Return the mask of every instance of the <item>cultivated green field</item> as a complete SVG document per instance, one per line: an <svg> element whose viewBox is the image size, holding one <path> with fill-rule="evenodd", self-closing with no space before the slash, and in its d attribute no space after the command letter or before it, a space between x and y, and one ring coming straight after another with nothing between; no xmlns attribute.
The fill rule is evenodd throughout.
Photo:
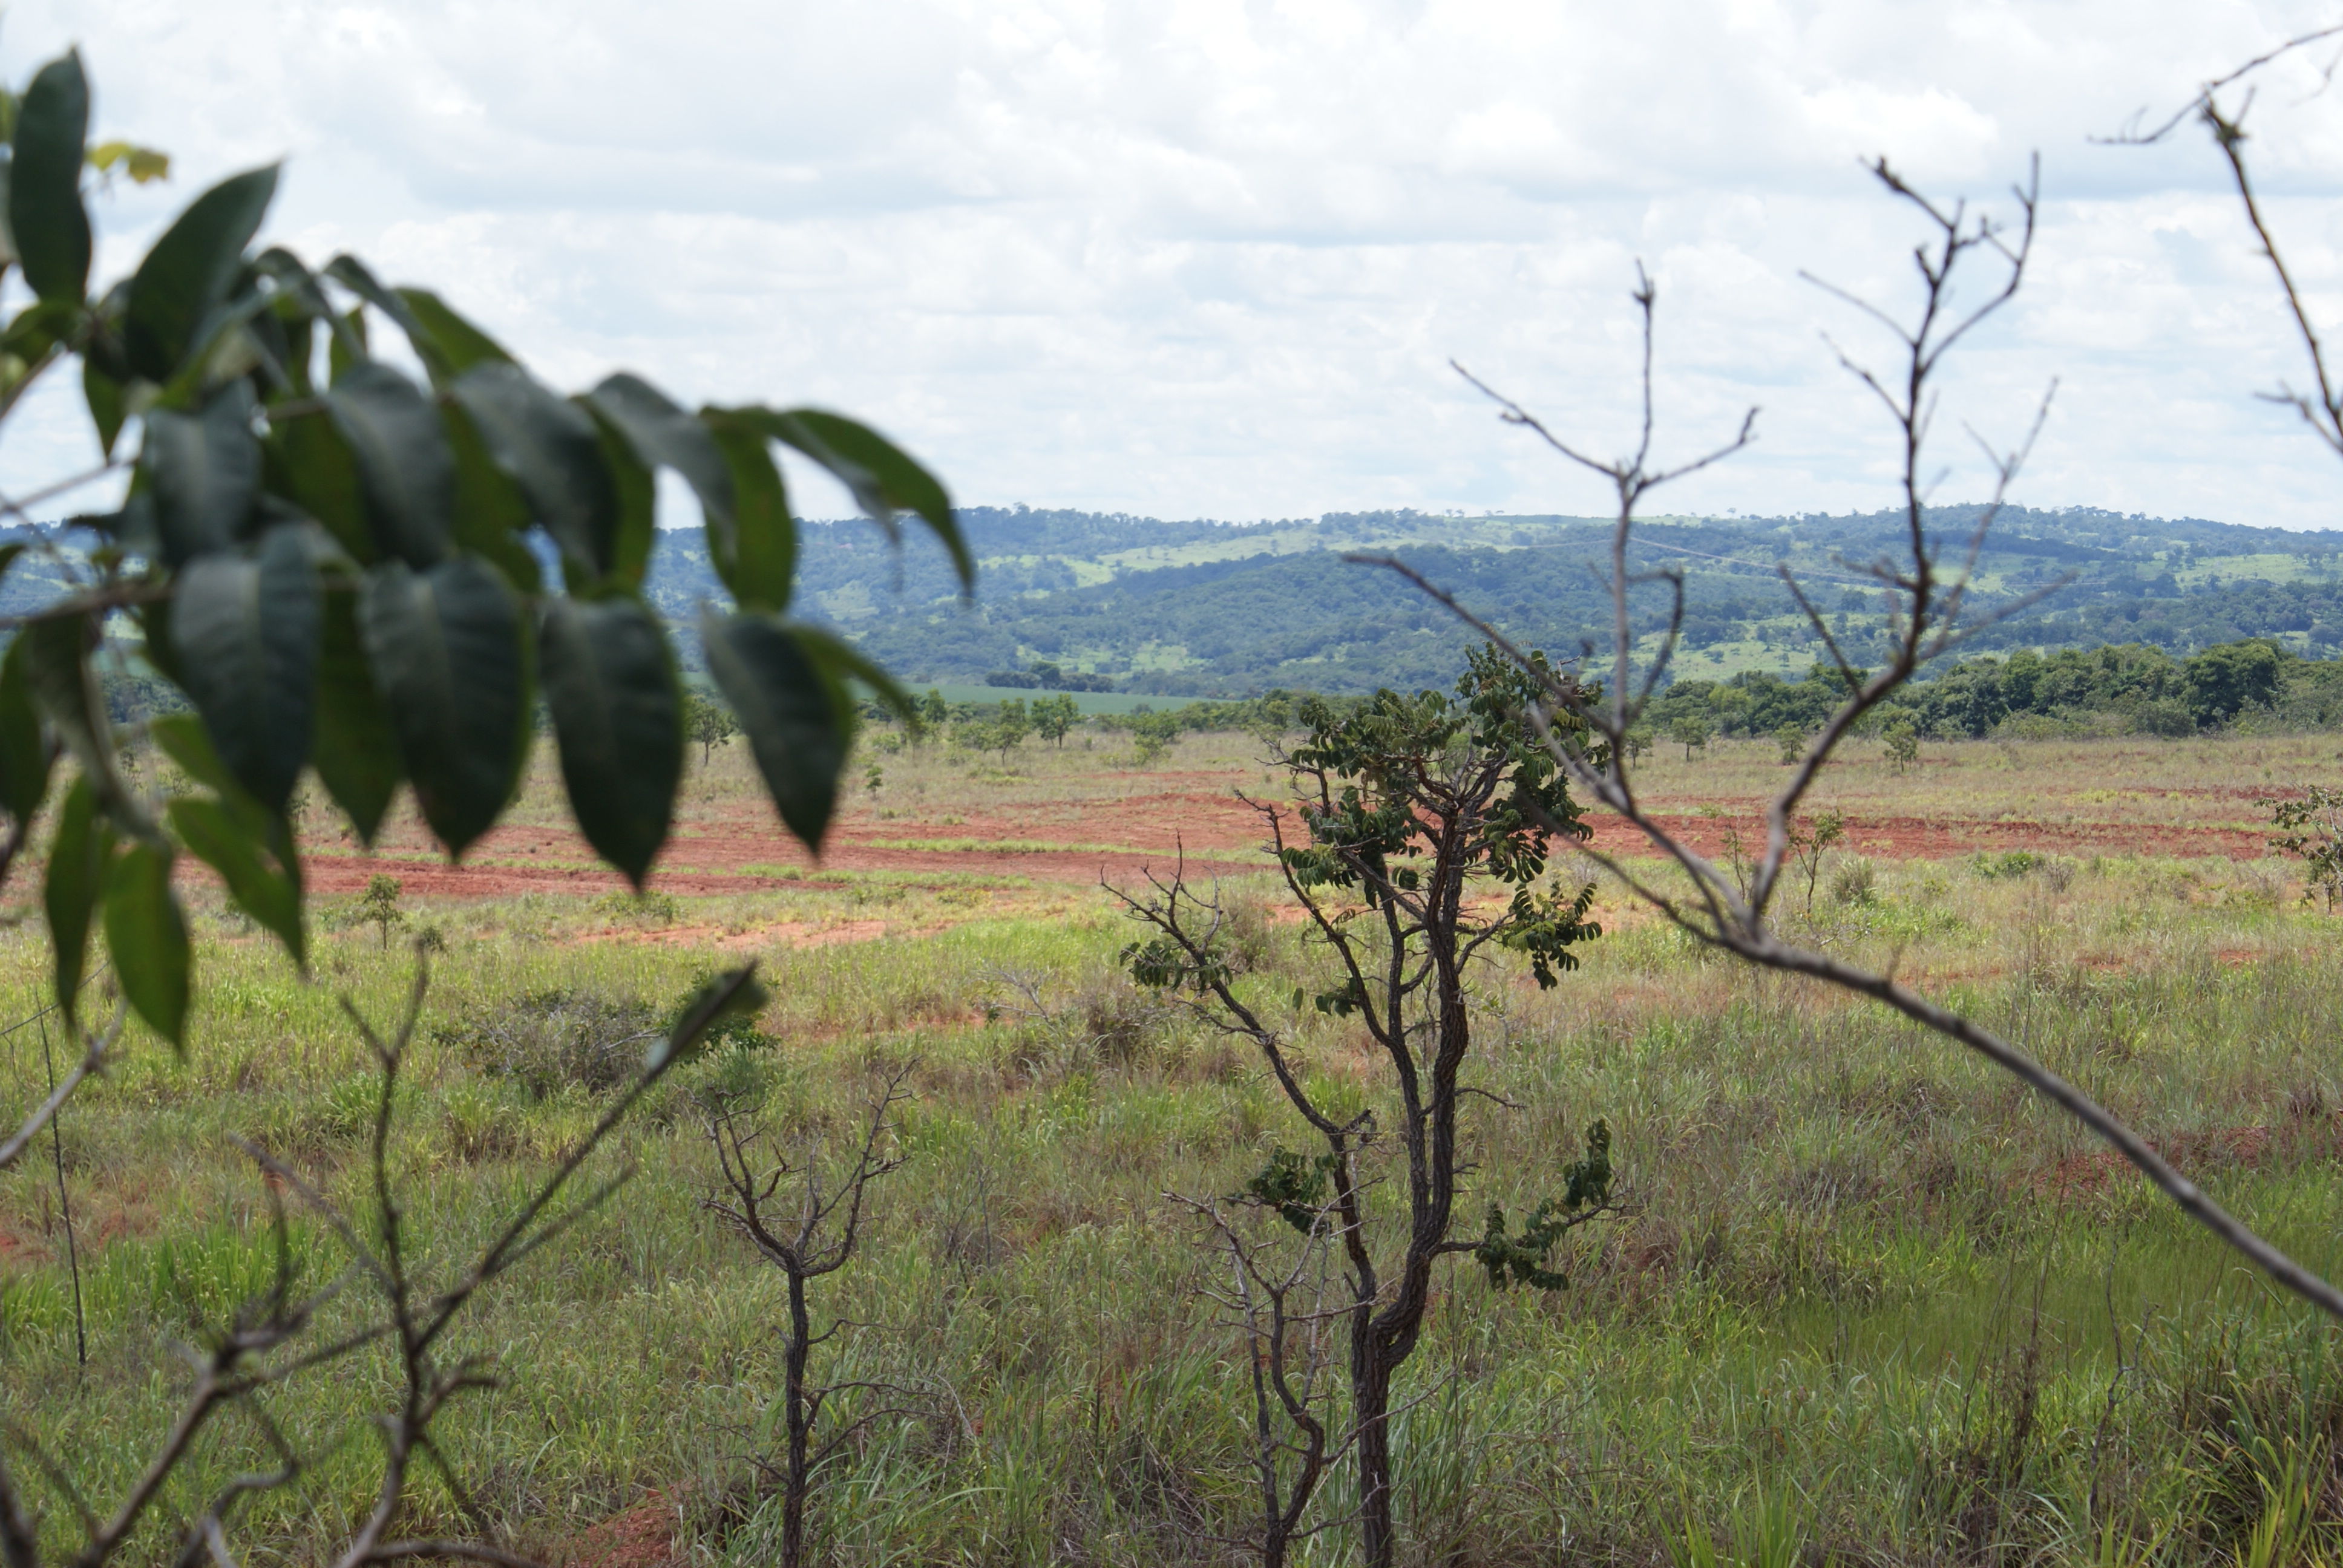
<svg viewBox="0 0 2343 1568"><path fill-rule="evenodd" d="M518 1545L570 1562L767 1563L776 1514L751 1458L772 1447L780 1282L701 1207L715 1181L702 1115L716 1095L756 1109L785 1140L836 1140L891 1064L918 1064L865 1256L818 1291L845 1328L816 1355L823 1376L883 1384L860 1408L884 1408L825 1477L817 1529L839 1563L1229 1563L1249 1507L1246 1352L1199 1292L1225 1268L1167 1193L1231 1194L1300 1130L1254 1060L1119 977L1115 954L1134 932L1094 887L1001 890L906 873L631 906L538 895L411 910L440 940L395 1161L413 1231L434 1256L459 1257L592 1121L629 1042L713 968L758 953L775 995L756 1038L730 1043L662 1088L596 1167L634 1178L606 1207L486 1301L463 1331L501 1378L445 1424L447 1456L474 1505ZM1552 993L1500 964L1480 976L1476 1081L1501 1098L1475 1101L1470 1230L1486 1200L1533 1205L1598 1115L1613 1127L1624 1213L1574 1234L1568 1291L1499 1292L1456 1259L1408 1376L1401 1504L1409 1563L2232 1563L2278 1490L2331 1519L2343 1453L2343 1377L2333 1332L2244 1271L2053 1115L1951 1048L1833 995L1715 961L1608 898L1605 935ZM15 1445L50 1456L44 1526L63 1544L75 1529L66 1483L92 1500L116 1494L160 1433L187 1374L177 1352L269 1277L271 1193L228 1137L251 1137L361 1207L370 1079L337 996L387 1019L410 980L413 955L367 927L322 930L310 981L201 891L199 1017L185 1060L151 1042L65 1113L60 1156L75 1224L89 1362L76 1366L74 1287L48 1151L0 1179L0 1374ZM2323 1271L2343 1270L2343 954L2277 861L2157 858L2152 832L2139 853L1838 863L1825 869L1807 934L1924 976L2141 1125L2225 1201ZM306 1473L255 1505L268 1562L322 1559L367 1503L373 1439L359 1415L389 1389L387 1363L361 1358L267 1396ZM1284 1000L1324 976L1269 878L1229 883L1258 998L1301 1030L1312 1073L1364 1101L1387 1088L1350 1028ZM1928 749L1937 780L1966 768L2035 799L2107 787L2107 772L2049 744ZM2306 767L2330 742L2195 742L2160 753L2233 780ZM890 760L931 819L958 787L992 816L1016 775ZM7 1019L35 1011L45 958L36 920L0 933ZM176 1486L183 1500L267 1457L255 1428L226 1424ZM1202 737L1162 765L1261 788L1240 737ZM0 1088L19 1106L41 1090L40 1027L0 1039ZM1668 793L1768 777L1755 750L1670 769ZM309 1280L347 1263L329 1230L296 1213L290 1234ZM455 1489L424 1471L413 1533L461 1523ZM802 933L850 929L883 899L888 936L811 947ZM1349 1534L1316 1537L1309 1561L1346 1562Z"/></svg>

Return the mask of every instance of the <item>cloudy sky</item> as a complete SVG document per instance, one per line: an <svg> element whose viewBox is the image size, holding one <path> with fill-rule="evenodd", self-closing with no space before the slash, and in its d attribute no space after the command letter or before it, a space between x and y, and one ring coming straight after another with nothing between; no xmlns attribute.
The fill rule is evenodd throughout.
<svg viewBox="0 0 2343 1568"><path fill-rule="evenodd" d="M125 271L169 211L236 168L287 160L270 236L318 260L351 248L394 279L432 284L565 387L633 367L688 399L823 403L872 418L940 468L961 500L1251 519L1380 507L1593 512L1601 489L1507 428L1446 367L1452 357L1604 451L1628 437L1634 356L1627 289L1640 256L1660 285L1663 447L1686 452L1762 405L1758 448L1672 494L1672 508L1765 513L1875 508L1893 500L1890 434L1835 366L1822 332L1872 351L1860 319L1797 276L1802 268L1887 300L1906 286L1915 226L1867 182L1857 157L1884 153L1934 192L1996 204L2038 149L2046 199L2037 266L2021 303L1960 362L1946 403L1944 498L1980 491L1960 423L2006 440L2055 376L2058 402L2020 499L2298 527L2343 527L2343 467L2255 391L2300 373L2278 303L2201 134L2144 151L2091 145L2137 109L2176 106L2198 81L2337 13L2285 0L869 0L815 5L790 0L399 0L399 4L15 0L0 36L10 76L78 42L97 85L96 129L172 152L171 185L101 196L102 271ZM2319 59L2266 85L2256 146L2291 254L2322 307L2343 317L2343 93L2313 95ZM23 487L81 462L87 442L70 400L52 399L13 424L0 447L0 486Z"/></svg>

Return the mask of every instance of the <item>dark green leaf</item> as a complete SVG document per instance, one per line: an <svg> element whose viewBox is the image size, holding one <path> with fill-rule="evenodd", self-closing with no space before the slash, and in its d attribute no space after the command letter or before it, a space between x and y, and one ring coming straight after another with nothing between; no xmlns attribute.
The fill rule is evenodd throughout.
<svg viewBox="0 0 2343 1568"><path fill-rule="evenodd" d="M309 751L320 633L322 589L300 525L280 525L269 530L255 557L216 555L194 562L179 576L170 621L170 637L177 657L177 679L192 697L223 762L247 790L272 812L282 814Z"/></svg>
<svg viewBox="0 0 2343 1568"><path fill-rule="evenodd" d="M656 486L653 469L645 464L616 425L590 402L583 398L574 400L593 420L604 465L611 478L618 508L612 540L609 579L631 590L639 589L647 572L656 536Z"/></svg>
<svg viewBox="0 0 2343 1568"><path fill-rule="evenodd" d="M352 366L326 396L336 422L355 457L367 518L377 549L419 569L434 566L447 551L456 483L455 462L436 409L423 393L403 375L376 361Z"/></svg>
<svg viewBox="0 0 2343 1568"><path fill-rule="evenodd" d="M39 809L54 763L55 749L43 729L39 712L33 699L28 672L28 642L21 637L11 642L5 657L0 658L0 804L19 825L29 820Z"/></svg>
<svg viewBox="0 0 2343 1568"><path fill-rule="evenodd" d="M336 325L329 345L329 383L337 384L358 367L368 364L367 324L363 305L353 307L347 313L330 317Z"/></svg>
<svg viewBox="0 0 2343 1568"><path fill-rule="evenodd" d="M755 1018L769 1003L769 992L755 978L754 961L741 969L719 974L704 983L685 1006L668 1036L655 1042L646 1054L644 1069L647 1077L655 1078L697 1051L714 1025L729 1017Z"/></svg>
<svg viewBox="0 0 2343 1568"><path fill-rule="evenodd" d="M704 411L701 420L728 467L734 498L733 516L727 521L709 514L707 531L710 560L738 605L746 611L777 613L787 608L792 590L797 538L782 477L770 455L767 432L759 424L717 410Z"/></svg>
<svg viewBox="0 0 2343 1568"><path fill-rule="evenodd" d="M896 513L906 510L922 518L950 552L964 590L973 589L976 565L940 481L881 435L857 421L820 410L797 409L769 417L772 434L822 466L849 488L866 514L891 528Z"/></svg>
<svg viewBox="0 0 2343 1568"><path fill-rule="evenodd" d="M368 665L357 623L356 592L337 589L325 596L315 713L316 737L312 762L327 791L348 818L362 841L370 847L404 775L397 737Z"/></svg>
<svg viewBox="0 0 2343 1568"><path fill-rule="evenodd" d="M370 564L378 555L367 518L366 500L357 463L333 417L322 410L273 417L264 448L263 480L267 493L282 498L320 523L349 557L362 564Z"/></svg>
<svg viewBox="0 0 2343 1568"><path fill-rule="evenodd" d="M256 403L248 383L238 380L222 388L198 414L185 414L156 407L146 412L141 460L148 477L160 547L166 562L176 568L201 556L231 548L245 531L261 480L261 450L250 424Z"/></svg>
<svg viewBox="0 0 2343 1568"><path fill-rule="evenodd" d="M76 50L45 65L35 75L20 103L7 190L8 224L27 284L44 299L80 303L85 291L92 252L91 227L79 193L89 106L88 88Z"/></svg>
<svg viewBox="0 0 2343 1568"><path fill-rule="evenodd" d="M586 396L595 408L622 432L645 466L671 467L693 488L710 529L731 530L735 504L731 468L706 427L648 383L631 374L621 373L607 378Z"/></svg>
<svg viewBox="0 0 2343 1568"><path fill-rule="evenodd" d="M89 925L103 892L106 863L112 850L113 829L98 811L96 792L86 778L76 780L65 796L53 837L44 889L44 909L51 935L57 999L69 1022L75 1016L78 992L85 975Z"/></svg>
<svg viewBox="0 0 2343 1568"><path fill-rule="evenodd" d="M920 722L920 701L885 669L846 640L819 627L799 624L793 629L805 650L841 683L850 678L869 688L877 700L910 725Z"/></svg>
<svg viewBox="0 0 2343 1568"><path fill-rule="evenodd" d="M513 357L493 339L449 307L436 293L419 288L399 287L394 292L408 309L411 333L419 329L428 341L416 345L418 355L431 364L435 380L447 380L482 362L513 362Z"/></svg>
<svg viewBox="0 0 2343 1568"><path fill-rule="evenodd" d="M611 571L619 501L604 460L595 423L581 410L552 394L514 365L491 361L477 364L456 380L451 390L470 416L495 465L515 481L534 514L561 550L571 592L580 591Z"/></svg>
<svg viewBox="0 0 2343 1568"><path fill-rule="evenodd" d="M131 1008L152 1029L176 1046L183 1047L191 956L186 922L170 882L174 855L168 848L133 840L115 859L106 876L104 925L116 978Z"/></svg>
<svg viewBox="0 0 2343 1568"><path fill-rule="evenodd" d="M125 787L116 765L111 725L104 698L89 662L93 649L90 618L77 614L33 621L18 632L16 640L25 646L26 682L37 709L70 750L96 793L99 805L116 824L136 833L151 834L155 829L146 811Z"/></svg>
<svg viewBox="0 0 2343 1568"><path fill-rule="evenodd" d="M84 360L83 377L85 398L104 456L110 459L126 416L126 392L121 384L106 374L93 357Z"/></svg>
<svg viewBox="0 0 2343 1568"><path fill-rule="evenodd" d="M810 849L819 849L835 807L838 778L844 766L852 736L852 709L838 681L800 644L797 628L771 617L740 614L728 617L704 610L701 628L709 670L739 720L784 824Z"/></svg>
<svg viewBox="0 0 2343 1568"><path fill-rule="evenodd" d="M169 822L186 847L220 876L235 903L258 924L279 938L297 964L306 967L306 934L302 920L302 890L296 860L278 859L263 849L267 840L255 839L252 823L218 799L190 798L175 799L168 807Z"/></svg>
<svg viewBox="0 0 2343 1568"><path fill-rule="evenodd" d="M456 467L454 538L458 546L493 561L521 591L535 594L542 587L539 562L523 538L533 524L529 508L514 484L495 466L472 421L459 404L442 403L440 412Z"/></svg>
<svg viewBox="0 0 2343 1568"><path fill-rule="evenodd" d="M540 626L540 658L544 690L555 726L568 793L580 829L597 850L639 886L668 835L682 759L681 699L661 623L635 599L614 598L591 603L559 598L547 602Z"/></svg>
<svg viewBox="0 0 2343 1568"><path fill-rule="evenodd" d="M421 574L391 561L370 568L361 589L360 627L378 689L385 698L406 770L426 819L452 855L459 855L492 824L516 789L528 737L528 652L515 597L493 568L474 558L458 556Z"/></svg>
<svg viewBox="0 0 2343 1568"><path fill-rule="evenodd" d="M173 223L143 260L131 283L125 328L125 346L133 369L156 383L170 381L197 341L206 318L225 301L243 263L244 252L260 225L275 192L278 169L271 166L229 177L203 194Z"/></svg>

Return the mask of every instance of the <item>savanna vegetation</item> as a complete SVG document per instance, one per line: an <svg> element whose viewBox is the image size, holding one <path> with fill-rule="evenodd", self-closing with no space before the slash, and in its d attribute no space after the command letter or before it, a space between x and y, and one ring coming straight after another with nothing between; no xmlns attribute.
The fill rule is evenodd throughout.
<svg viewBox="0 0 2343 1568"><path fill-rule="evenodd" d="M1233 1561L1256 1510L1246 1338L1210 1298L1227 1267L1204 1222L1165 1195L1241 1196L1275 1152L1312 1136L1251 1048L1131 980L1118 955L1142 934L1091 881L961 870L951 819L1045 824L1086 800L1175 799L1208 780L1264 793L1259 741L1240 732L1182 736L1147 773L1087 731L1063 749L1028 743L1010 767L934 746L890 757L885 791L845 807L840 837L935 835L933 869L769 875L749 892L401 900L445 944L397 1101L397 1164L420 1267L457 1258L623 1092L641 1042L712 968L758 955L773 1000L659 1088L586 1174L635 1173L622 1194L478 1306L457 1348L493 1354L501 1389L449 1412L441 1443L464 1495L514 1550L772 1562L780 1533L788 1281L705 1204L727 1192L707 1125L714 1110L850 1160L875 1097L907 1069L857 1258L813 1290L815 1382L870 1384L835 1397L826 1432L853 1430L815 1486L809 1539L838 1562ZM1403 1562L1755 1561L2230 1561L2272 1522L2292 1533L2332 1484L2343 1403L2323 1326L2248 1275L2056 1115L1930 1037L1804 983L1722 962L1603 894L1575 970L1540 989L1529 956L1493 947L1475 973L1464 1239L1496 1202L1519 1227L1607 1123L1616 1214L1564 1236L1545 1261L1567 1285L1496 1289L1470 1251L1433 1270L1421 1342L1397 1388L1395 1512ZM2299 862L2229 846L2265 819L2250 798L2333 763L2331 740L2232 739L1932 743L1909 774L1865 742L1825 779L1855 828L1825 860L1805 936L1855 956L1900 952L1905 971L2007 1030L2117 1105L2226 1201L2316 1266L2334 1267L2343 1097L2326 1030L2343 989L2324 907L2302 904ZM415 960L381 939L357 883L317 934L313 983L211 891L190 895L203 968L184 1056L149 1037L65 1112L57 1151L5 1189L5 1376L12 1414L87 1496L119 1487L144 1460L189 1372L169 1347L229 1318L274 1268L270 1190L229 1135L266 1143L334 1197L363 1197L377 1077L334 996L391 1010ZM1313 1097L1360 1109L1391 1092L1359 1020L1315 1007L1329 970L1265 857L1214 850L1244 987L1282 1030ZM297 1562L331 1554L371 1499L366 1406L397 1380L380 1350L271 1393L263 1408L307 1464L298 1484L252 1500L246 1538ZM1779 769L1762 739L1650 761L1655 798L1694 822L1742 820ZM686 887L698 832L759 793L737 741L693 776L675 869ZM1968 834L1975 848L1916 859L1878 840L1873 803L1902 800ZM220 1425L176 1487L191 1498L269 1457L255 1426ZM44 988L45 944L23 926L0 949L23 1017ZM332 1278L347 1256L327 1228L295 1216L288 1241L304 1280ZM459 1493L432 1471L413 1484L417 1531L464 1526ZM0 1041L0 1070L20 1101L42 1081L38 1025ZM2157 786L2175 756L2237 787L2175 799ZM1118 847L1170 869L1161 818L1140 809ZM558 819L558 779L540 758L518 815ZM80 1365L61 1192L74 1217L88 1364ZM1302 1240L1276 1212L1232 1213L1265 1246ZM55 1540L72 1542L71 1505L34 1475ZM1337 1465L1315 1517L1340 1520L1355 1500ZM1343 1561L1338 1530L1298 1546L1293 1561ZM1367 1190L1376 1227L1405 1209L1388 1181Z"/></svg>

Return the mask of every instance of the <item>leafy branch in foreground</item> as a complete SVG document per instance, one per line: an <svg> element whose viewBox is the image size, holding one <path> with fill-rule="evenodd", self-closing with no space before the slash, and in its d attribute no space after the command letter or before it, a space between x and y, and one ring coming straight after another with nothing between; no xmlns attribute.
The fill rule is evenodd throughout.
<svg viewBox="0 0 2343 1568"><path fill-rule="evenodd" d="M628 1178L624 1172L565 1205L563 1198L580 1171L649 1090L691 1053L723 1019L759 1010L765 999L751 966L717 977L686 1005L674 1029L653 1043L636 1079L487 1242L456 1270L435 1277L407 1229L402 1196L392 1174L400 1076L427 993L427 969L418 946L415 980L397 1027L384 1034L345 999L344 1010L369 1049L379 1074L367 1162L367 1207L355 1214L337 1205L287 1161L247 1141L241 1146L270 1180L275 1265L269 1287L207 1335L192 1359L196 1383L135 1483L103 1518L83 1505L70 1485L70 1464L35 1448L35 1465L74 1502L85 1539L72 1551L46 1551L21 1484L0 1451L0 1560L15 1568L65 1559L76 1568L97 1568L123 1554L156 1509L188 1490L175 1475L194 1462L203 1434L231 1409L240 1412L276 1458L273 1470L236 1476L170 1523L181 1568L206 1560L226 1568L237 1561L230 1542L239 1508L255 1495L296 1483L305 1462L273 1421L260 1395L297 1376L317 1372L383 1345L396 1360L396 1403L374 1416L383 1452L373 1506L331 1561L338 1568L421 1558L452 1558L527 1568L528 1559L486 1538L400 1538L417 1466L428 1465L479 1532L487 1529L433 1428L458 1399L497 1386L487 1358L450 1352L447 1342L478 1294L598 1210ZM321 1289L303 1293L279 1191L293 1192L338 1240L350 1259L346 1271ZM357 1324L322 1337L319 1313L351 1290L371 1294L377 1304Z"/></svg>
<svg viewBox="0 0 2343 1568"><path fill-rule="evenodd" d="M1933 660L1998 620L2024 610L2038 594L1977 613L1969 603L1977 554L2040 427L2048 399L2015 450L1986 453L1996 475L1993 497L1949 566L1927 524L1924 453L1946 355L2016 295L2029 263L2037 205L2033 183L2015 191L2020 219L2014 228L1923 196L1882 160L1870 166L1882 187L1917 216L1926 237L1912 255L1919 277L1919 303L1906 317L1825 285L1891 335L1899 351L1892 370L1875 371L1840 351L1840 361L1886 408L1897 436L1906 542L1900 557L1849 565L1877 584L1893 633L1884 666L1869 672L1855 667L1791 572L1782 571L1848 691L1767 807L1765 850L1735 874L1698 853L1641 800L1624 740L1666 676L1684 612L1681 574L1628 570L1639 500L1656 485L1740 447L1750 430L1706 458L1674 470L1649 471L1654 292L1641 275L1634 297L1643 322L1644 443L1632 458L1608 463L1581 454L1513 402L1498 398L1505 421L1530 429L1567 458L1605 477L1618 494L1608 585L1614 608L1611 679L1600 690L1545 668L1413 568L1390 558L1363 558L1397 571L1502 646L1540 690L1524 710L1569 781L1614 813L1661 855L1664 872L1654 877L1615 854L1581 842L1578 849L1691 938L1765 969L1805 975L1875 1000L1996 1065L2110 1144L2190 1217L2279 1284L2342 1320L2343 1293L2252 1231L2179 1172L2135 1131L2076 1086L1974 1019L1929 1000L1885 971L1787 940L1774 925L1772 910L1797 847L1796 816L1815 779L1855 724ZM1654 657L1639 665L1629 610L1631 590L1655 580L1672 589L1674 615ZM1957 304L1955 284L1983 265L1990 272L1975 303ZM1579 833L1575 817L1549 821L1555 833Z"/></svg>
<svg viewBox="0 0 2343 1568"><path fill-rule="evenodd" d="M55 602L15 620L0 669L0 884L28 849L61 758L74 764L41 869L58 997L70 1020L94 931L102 931L132 1013L176 1045L184 1042L193 957L173 878L182 854L208 865L233 901L305 960L304 879L288 808L306 769L369 844L404 786L450 856L460 856L500 819L523 777L539 696L549 711L570 810L595 851L639 888L668 839L684 759L686 704L666 626L643 598L658 471L673 471L692 491L729 608L707 609L699 630L706 660L789 832L818 848L829 826L856 720L856 685L908 714L908 694L843 640L791 616L799 533L774 452L789 448L836 477L892 538L909 514L942 540L966 589L975 567L942 485L900 448L866 425L820 408L709 405L692 412L631 372L564 397L431 289L388 286L347 254L317 269L282 246L255 247L277 187L275 166L236 174L196 196L119 282L94 286L87 180L159 177L166 166L144 149L89 143L91 86L70 52L0 100L9 154L0 276L14 266L33 299L0 329L0 419L35 386L72 367L105 460L63 484L0 502L9 514L74 486L128 473L120 508L0 545L0 576L38 556L66 586ZM154 729L186 785L165 792L125 765L98 670L125 660L152 668L187 694L196 718Z"/></svg>

